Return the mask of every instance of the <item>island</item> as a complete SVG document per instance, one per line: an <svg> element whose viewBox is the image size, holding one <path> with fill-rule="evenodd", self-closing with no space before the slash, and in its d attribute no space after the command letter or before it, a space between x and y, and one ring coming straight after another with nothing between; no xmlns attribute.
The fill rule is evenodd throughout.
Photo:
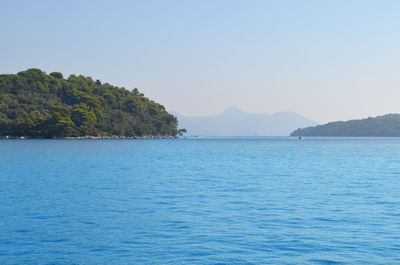
<svg viewBox="0 0 400 265"><path fill-rule="evenodd" d="M47 74L42 70L34 68L14 74L0 74L0 137L5 138L19 137L24 138L156 138L175 137L183 132L177 129L178 123L177 118L167 112L164 106L147 98L135 88L131 90L115 86L81 75L71 75L65 79L62 73L54 72Z"/></svg>
<svg viewBox="0 0 400 265"><path fill-rule="evenodd" d="M300 128L292 132L290 136L338 136L361 137L400 137L400 114L386 114L386 115L355 120L330 122L326 124L309 127L301 129Z"/></svg>

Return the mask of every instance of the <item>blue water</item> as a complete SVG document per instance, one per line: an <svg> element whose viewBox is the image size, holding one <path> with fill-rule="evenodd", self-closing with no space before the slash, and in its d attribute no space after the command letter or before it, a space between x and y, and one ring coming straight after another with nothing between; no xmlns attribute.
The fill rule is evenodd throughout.
<svg viewBox="0 0 400 265"><path fill-rule="evenodd" d="M293 138L217 138L209 139L135 140L0 140L0 264L400 264L400 138L307 138L300 140Z"/></svg>

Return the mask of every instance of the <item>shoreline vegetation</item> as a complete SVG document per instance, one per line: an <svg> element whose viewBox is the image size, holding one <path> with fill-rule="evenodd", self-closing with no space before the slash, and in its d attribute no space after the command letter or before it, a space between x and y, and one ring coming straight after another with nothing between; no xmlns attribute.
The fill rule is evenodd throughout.
<svg viewBox="0 0 400 265"><path fill-rule="evenodd" d="M80 136L74 137L70 136L62 137L55 137L51 138L41 137L21 136L0 136L0 139L4 140L5 139L17 139L21 140L28 139L54 139L75 140L84 140L91 139L89 140L108 139L175 139L179 137L175 136L162 136L156 135L136 136L126 136L116 135L113 135L109 136Z"/></svg>
<svg viewBox="0 0 400 265"><path fill-rule="evenodd" d="M135 88L131 90L109 84L81 75L71 75L65 79L62 73L54 72L47 74L42 70L34 68L14 74L0 74L0 137L9 139L14 138L26 139L30 138L63 139L128 139L173 138L186 132L185 128L178 130L178 121L176 117L167 112L164 106L146 97Z"/></svg>
<svg viewBox="0 0 400 265"><path fill-rule="evenodd" d="M361 119L345 121L338 121L301 129L300 128L292 132L290 136L306 136L329 137L400 137L400 114L387 114L385 115Z"/></svg>

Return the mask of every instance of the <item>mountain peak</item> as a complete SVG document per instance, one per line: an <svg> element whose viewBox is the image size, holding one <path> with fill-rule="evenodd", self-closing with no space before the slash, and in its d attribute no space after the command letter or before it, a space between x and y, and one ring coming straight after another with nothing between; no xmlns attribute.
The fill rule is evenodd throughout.
<svg viewBox="0 0 400 265"><path fill-rule="evenodd" d="M230 107L221 113L222 114L247 114L247 113L235 106L232 106Z"/></svg>

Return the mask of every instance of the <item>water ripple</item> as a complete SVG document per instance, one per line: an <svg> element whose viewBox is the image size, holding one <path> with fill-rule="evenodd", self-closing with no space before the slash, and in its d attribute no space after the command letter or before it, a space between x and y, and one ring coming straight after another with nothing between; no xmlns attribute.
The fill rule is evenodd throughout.
<svg viewBox="0 0 400 265"><path fill-rule="evenodd" d="M221 138L217 139L195 139L132 141L56 141L50 140L0 141L0 222L0 264L399 264L400 243L400 172L400 138L357 139L343 138L307 138L302 141L295 141L285 138Z"/></svg>

